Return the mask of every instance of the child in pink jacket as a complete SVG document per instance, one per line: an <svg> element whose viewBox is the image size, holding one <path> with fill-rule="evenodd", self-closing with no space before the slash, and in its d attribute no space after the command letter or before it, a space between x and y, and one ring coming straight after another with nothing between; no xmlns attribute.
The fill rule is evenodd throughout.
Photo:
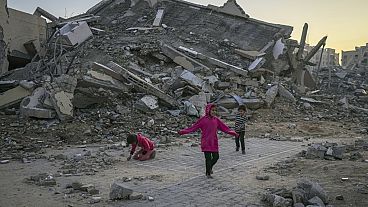
<svg viewBox="0 0 368 207"><path fill-rule="evenodd" d="M133 155L133 159L143 161L154 158L156 153L154 147L154 143L146 137L145 137L141 134L139 132L136 136L136 134L129 134L127 138L127 144L131 144L132 146L129 157L127 158L128 162L132 157ZM141 147L140 148L140 150L136 152L135 151L137 146Z"/></svg>
<svg viewBox="0 0 368 207"><path fill-rule="evenodd" d="M218 143L217 130L220 130L226 133L237 137L239 135L234 131L232 130L217 117L213 115L216 109L216 105L212 104L207 104L205 111L205 116L202 117L195 123L190 127L179 131L179 134L182 135L190 133L200 129L202 133L201 138L201 148L204 153L206 166L206 175L208 178L212 178L211 174L213 173L212 169L215 164L219 158L219 150Z"/></svg>

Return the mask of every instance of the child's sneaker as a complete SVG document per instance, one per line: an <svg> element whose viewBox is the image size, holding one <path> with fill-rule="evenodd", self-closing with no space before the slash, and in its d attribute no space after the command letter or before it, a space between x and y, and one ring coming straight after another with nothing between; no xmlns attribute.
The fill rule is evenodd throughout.
<svg viewBox="0 0 368 207"><path fill-rule="evenodd" d="M246 154L244 149L243 151L242 149L242 153L243 155Z"/></svg>
<svg viewBox="0 0 368 207"><path fill-rule="evenodd" d="M205 176L209 179L213 179L213 177L209 174L208 174Z"/></svg>
<svg viewBox="0 0 368 207"><path fill-rule="evenodd" d="M239 147L236 147L236 151L239 151Z"/></svg>

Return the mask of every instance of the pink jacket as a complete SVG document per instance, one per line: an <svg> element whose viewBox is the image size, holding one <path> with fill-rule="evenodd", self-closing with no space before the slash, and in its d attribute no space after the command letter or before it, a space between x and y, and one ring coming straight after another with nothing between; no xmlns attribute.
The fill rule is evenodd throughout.
<svg viewBox="0 0 368 207"><path fill-rule="evenodd" d="M202 117L195 123L190 127L179 131L179 134L184 135L182 134L187 134L195 131L199 129L201 129L202 134L201 137L201 146L202 152L218 152L219 150L218 143L217 130L220 130L226 133L234 136L238 136L238 134L234 131L233 131L217 117L211 115L211 109L215 106L212 104L207 104L205 112L205 116Z"/></svg>
<svg viewBox="0 0 368 207"><path fill-rule="evenodd" d="M136 144L132 144L132 148L131 149L130 154L134 154L134 153L136 149L137 145L143 149L145 151L150 151L154 149L154 143L146 137L145 138L142 134L138 133L137 135L137 139L138 143Z"/></svg>

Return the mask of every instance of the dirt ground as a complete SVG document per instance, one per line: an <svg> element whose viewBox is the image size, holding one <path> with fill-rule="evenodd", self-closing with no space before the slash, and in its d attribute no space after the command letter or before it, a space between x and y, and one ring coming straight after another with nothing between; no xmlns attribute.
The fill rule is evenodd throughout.
<svg viewBox="0 0 368 207"><path fill-rule="evenodd" d="M110 185L115 180L129 177L133 178L132 185L146 186L152 188L160 188L198 175L194 172L179 172L159 167L144 171L144 166L132 165L125 160L129 149L108 149L104 151L115 161L110 165L103 167L90 176L83 174L79 176L57 176L57 186L47 187L26 183L25 179L40 173L51 173L60 172L61 167L65 165L65 161L57 161L49 159L51 155L63 154L69 156L79 152L93 151L92 153L98 152L106 143L100 143L88 144L86 148L80 148L80 144L58 144L44 147L42 155L30 160L30 163L24 163L14 158L7 164L0 165L0 191L1 197L0 206L90 206L91 196L81 192L69 194L65 192L66 185L74 181L78 181L85 184L93 183L100 192L98 196L102 198L101 202L92 205L95 206L115 206L114 202L108 199ZM368 155L367 151L362 151L363 158L358 161L351 161L347 159L333 161L329 160L314 160L295 156L291 156L292 161L285 165L279 162L273 164L260 162L249 170L247 175L240 184L245 188L252 186L258 195L250 200L259 206L264 206L260 201L260 195L268 189L275 189L282 188L291 189L295 186L298 179L306 177L319 182L328 194L330 203L334 206L368 206L368 161ZM360 126L353 123L342 123L327 121L312 122L303 120L295 122L283 122L273 123L257 121L247 125L247 137L269 140L279 140L280 145L284 142L300 142L301 146L307 147L308 143L329 142L344 144L353 143L356 139L367 138L364 134L359 133ZM174 143L159 148L158 156L164 156L168 158L175 152L191 147L181 139L173 137ZM253 178L260 173L267 174L273 178L267 181L260 182ZM40 140L45 141L52 138L55 131L40 133ZM342 195L345 200L336 200L337 195ZM2 148L2 161L6 153ZM349 178L343 182L342 178ZM68 134L72 133L69 128Z"/></svg>

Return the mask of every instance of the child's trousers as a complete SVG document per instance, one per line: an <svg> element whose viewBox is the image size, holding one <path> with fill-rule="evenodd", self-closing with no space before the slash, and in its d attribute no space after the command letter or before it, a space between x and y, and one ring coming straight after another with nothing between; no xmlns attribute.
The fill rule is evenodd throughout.
<svg viewBox="0 0 368 207"><path fill-rule="evenodd" d="M237 132L239 133L239 137L235 138L236 145L236 149L238 150L241 144L241 150L244 151L245 151L245 141L244 143L245 135L245 131L240 131L242 132ZM240 145L239 143L240 141Z"/></svg>
<svg viewBox="0 0 368 207"><path fill-rule="evenodd" d="M210 175L212 171L213 166L215 165L219 158L219 153L217 152L204 152L205 157L206 171L206 175Z"/></svg>

